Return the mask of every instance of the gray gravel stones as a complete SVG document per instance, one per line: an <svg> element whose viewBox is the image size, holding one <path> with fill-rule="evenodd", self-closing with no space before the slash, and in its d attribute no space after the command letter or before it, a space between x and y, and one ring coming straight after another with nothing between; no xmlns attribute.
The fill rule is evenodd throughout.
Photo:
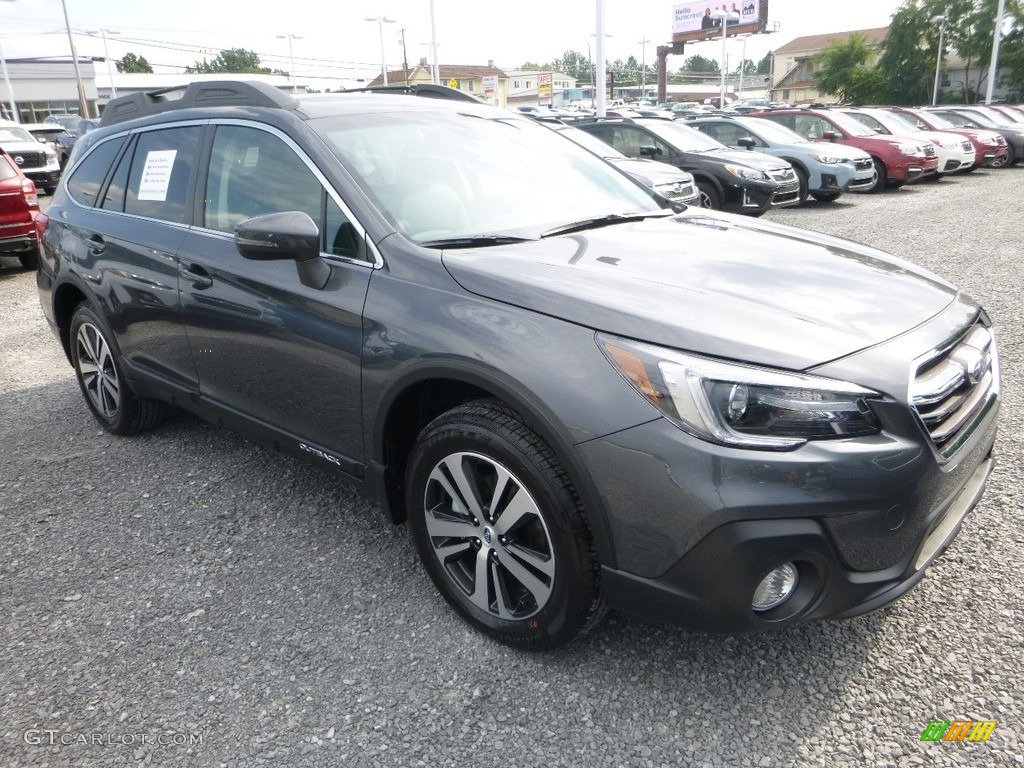
<svg viewBox="0 0 1024 768"><path fill-rule="evenodd" d="M1024 169L1013 168L768 214L768 220L846 236L893 252L955 281L989 308L1000 338L1005 396L996 472L986 495L955 543L919 586L889 609L850 621L817 623L767 635L714 636L612 616L589 636L557 653L527 656L484 639L455 618L428 583L404 531L387 526L372 503L313 469L183 414L138 439L116 439L98 430L38 307L33 276L0 258L0 701L0 765L7 766L562 766L1015 766L1023 764L1024 542L1021 331L1024 321L1019 261L1024 250L1019 201ZM977 744L921 743L921 732L934 719L998 720L990 741Z"/></svg>

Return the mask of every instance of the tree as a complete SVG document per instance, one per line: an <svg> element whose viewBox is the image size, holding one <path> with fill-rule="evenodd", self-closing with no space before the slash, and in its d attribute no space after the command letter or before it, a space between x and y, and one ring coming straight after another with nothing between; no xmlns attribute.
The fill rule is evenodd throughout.
<svg viewBox="0 0 1024 768"><path fill-rule="evenodd" d="M886 103L912 105L929 102L933 81L933 70L938 44L938 26L931 23L928 9L913 1L902 6L893 16L885 39L880 46L880 54L877 66L885 81L878 99Z"/></svg>
<svg viewBox="0 0 1024 768"><path fill-rule="evenodd" d="M533 72L542 71L550 67L546 66L543 66L534 62L526 61L518 68L522 71Z"/></svg>
<svg viewBox="0 0 1024 768"><path fill-rule="evenodd" d="M684 63L684 69L687 73L700 74L716 74L720 73L719 63L715 60L706 58L700 55L695 55L686 59Z"/></svg>
<svg viewBox="0 0 1024 768"><path fill-rule="evenodd" d="M591 65L587 57L576 51L565 51L562 56L554 60L550 67L579 80L591 81Z"/></svg>
<svg viewBox="0 0 1024 768"><path fill-rule="evenodd" d="M152 67L148 62L145 57L137 55L133 53L128 53L119 60L115 60L115 66L118 72L129 73L153 73Z"/></svg>
<svg viewBox="0 0 1024 768"><path fill-rule="evenodd" d="M870 63L875 58L875 52L862 33L855 33L845 42L838 40L831 42L814 57L817 86L820 92L834 95L845 103L870 103L879 99L880 91L884 86L884 78L877 68Z"/></svg>
<svg viewBox="0 0 1024 768"><path fill-rule="evenodd" d="M755 74L764 75L770 75L772 71L773 55L770 51L758 62Z"/></svg>
<svg viewBox="0 0 1024 768"><path fill-rule="evenodd" d="M191 66L185 69L185 74L210 73L247 73L288 75L284 71L260 66L261 62L259 55L248 49L234 48L222 51L217 57L209 61L204 58L202 62L197 61Z"/></svg>

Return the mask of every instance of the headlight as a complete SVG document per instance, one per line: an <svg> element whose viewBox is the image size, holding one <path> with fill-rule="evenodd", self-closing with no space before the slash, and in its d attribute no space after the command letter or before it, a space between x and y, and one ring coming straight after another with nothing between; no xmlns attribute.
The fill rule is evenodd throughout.
<svg viewBox="0 0 1024 768"><path fill-rule="evenodd" d="M748 168L732 165L725 165L727 170L734 175L745 180L758 181L767 181L771 179L763 172Z"/></svg>
<svg viewBox="0 0 1024 768"><path fill-rule="evenodd" d="M916 155L923 154L923 148L916 145L894 143L893 146L897 148L902 153L910 155Z"/></svg>
<svg viewBox="0 0 1024 768"><path fill-rule="evenodd" d="M45 151L46 165L57 163L57 156L55 151L49 149Z"/></svg>
<svg viewBox="0 0 1024 768"><path fill-rule="evenodd" d="M680 428L697 437L714 442L747 448L781 450L799 447L809 440L861 436L877 433L880 428L865 399L882 397L879 393L841 381L714 360L598 333L598 342L612 364L634 388Z"/></svg>
<svg viewBox="0 0 1024 768"><path fill-rule="evenodd" d="M811 155L812 159L824 164L836 164L844 162L847 158L825 155Z"/></svg>

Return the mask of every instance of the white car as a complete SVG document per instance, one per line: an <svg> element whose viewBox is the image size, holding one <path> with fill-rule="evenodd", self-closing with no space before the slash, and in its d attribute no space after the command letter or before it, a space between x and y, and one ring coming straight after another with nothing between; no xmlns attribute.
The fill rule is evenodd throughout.
<svg viewBox="0 0 1024 768"><path fill-rule="evenodd" d="M945 174L968 169L976 164L976 155L973 144L965 137L959 134L940 131L923 130L900 114L877 108L845 108L839 111L844 112L870 128L881 134L910 138L918 141L925 140L935 145L938 162L938 174Z"/></svg>
<svg viewBox="0 0 1024 768"><path fill-rule="evenodd" d="M61 173L57 154L49 144L43 144L20 124L10 121L0 121L0 147L8 153L23 173L48 195L56 189Z"/></svg>

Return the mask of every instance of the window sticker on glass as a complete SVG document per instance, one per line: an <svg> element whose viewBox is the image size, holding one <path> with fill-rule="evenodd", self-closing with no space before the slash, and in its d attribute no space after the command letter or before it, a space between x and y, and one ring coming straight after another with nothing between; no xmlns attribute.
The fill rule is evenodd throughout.
<svg viewBox="0 0 1024 768"><path fill-rule="evenodd" d="M259 146L251 146L247 148L244 158L243 165L247 168L252 168L257 165L259 157Z"/></svg>
<svg viewBox="0 0 1024 768"><path fill-rule="evenodd" d="M177 150L158 150L148 152L143 169L137 199L152 201L166 201L172 171Z"/></svg>

